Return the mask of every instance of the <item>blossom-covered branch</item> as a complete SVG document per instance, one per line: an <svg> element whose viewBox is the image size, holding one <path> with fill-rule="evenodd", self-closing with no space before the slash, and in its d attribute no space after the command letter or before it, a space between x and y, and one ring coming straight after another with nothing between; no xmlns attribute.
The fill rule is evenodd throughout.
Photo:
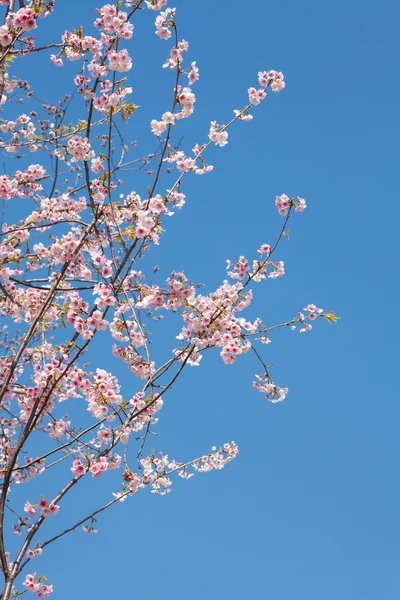
<svg viewBox="0 0 400 600"><path fill-rule="evenodd" d="M242 106L222 125L211 119L209 128L193 149L184 149L180 127L194 114L196 99L194 88L201 76L197 61L188 61L189 43L178 34L176 9L168 6L166 0L125 0L100 6L93 22L95 33L86 33L85 26L66 32L52 43L41 43L41 31L48 30L56 0L0 1L5 8L0 34L0 151L7 162L7 170L0 178L0 197L6 205L0 238L0 312L4 321L0 341L0 477L0 559L5 585L1 600L29 591L46 598L53 590L43 576L25 570L50 544L81 527L85 533L95 533L95 518L118 501L123 501L145 487L162 495L170 491L174 473L188 480L194 473L221 469L239 453L233 441L199 458L180 463L147 448L161 410L186 368L199 366L206 353L217 350L226 366L251 350L258 371L252 385L273 403L284 399L288 390L272 381L263 352L273 332L285 327L307 332L319 316L333 323L337 317L311 303L283 324L267 325L264 317L252 318L240 315L251 305L254 284L284 276L284 262L274 257L287 233L289 219L306 208L305 199L278 195L274 203L283 219L275 241L260 246L253 261L241 255L236 261L227 260L227 276L216 289L206 294L183 272L162 273L162 268L148 266L152 247L161 244L170 220L188 201L182 187L187 176L207 175L215 168L207 161L211 145L223 148L233 136L235 125L248 122L269 92L278 93L286 87L283 73L272 69L258 72L258 84L245 92ZM165 108L147 124L157 144L146 152L137 140L129 139L129 121L140 118L140 107L131 101L134 66L130 43L136 27L149 15L155 15L155 34L168 48L162 68L172 71L170 95L165 98ZM68 528L57 530L57 512L68 510L69 492L87 478L98 479L113 470L121 472L121 489L110 495L110 500ZM36 81L24 81L13 74L15 61L40 61L41 68L58 69L71 61L76 70L68 92L55 104L39 99L33 87ZM157 321L173 312L182 318L173 348L165 348L157 339ZM50 469L56 468L68 475L67 483L51 498L47 490ZM28 489L21 504L16 484L28 484L38 477L44 493L33 499ZM106 370L95 365L94 341L98 339L111 365ZM118 360L126 369L127 393L123 393L112 366ZM58 533L41 543L42 525L51 518ZM22 545L13 557L9 554L8 534L20 536ZM15 199L24 199L24 215L12 208ZM158 343L163 360L154 360L153 347ZM66 411L74 403L73 417Z"/></svg>

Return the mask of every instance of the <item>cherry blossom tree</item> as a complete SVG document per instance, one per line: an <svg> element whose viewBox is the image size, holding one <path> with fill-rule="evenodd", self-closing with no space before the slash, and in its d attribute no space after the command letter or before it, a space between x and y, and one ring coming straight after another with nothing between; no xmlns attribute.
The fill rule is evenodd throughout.
<svg viewBox="0 0 400 600"><path fill-rule="evenodd" d="M274 240L257 247L251 260L243 256L227 261L226 278L216 290L206 293L183 272L162 273L162 269L150 267L152 247L161 243L169 219L185 208L185 178L206 175L213 170L206 153L213 144L224 148L234 127L250 120L269 94L285 89L284 75L275 69L248 75L257 86L248 88L243 106L224 125L214 121L193 149L182 147L178 126L193 114L196 100L194 89L199 79L198 63L185 60L189 45L178 33L176 9L167 6L167 0L126 0L98 7L97 15L82 14L87 24L48 45L40 45L40 31L49 27L56 0L1 0L5 18L0 30L0 147L8 169L0 178L0 196L6 207L0 236L0 310L2 316L0 370L0 418L1 436L0 557L4 583L3 600L31 591L44 598L53 592L40 568L40 555L61 538L74 532L95 533L97 517L105 510L148 488L161 496L169 492L175 475L187 479L196 474L222 468L236 457L238 449L234 442L223 443L200 456L178 459L148 451L148 440L155 427L165 400L184 369L200 366L205 353L218 352L227 367L249 352L255 360L254 388L272 403L283 401L288 391L273 381L262 350L272 332L285 327L307 333L320 316L335 322L336 316L311 303L284 322L266 326L262 317L251 320L245 317L256 284L284 276L284 263L277 258L279 244L286 237L289 219L306 208L306 200L279 193L274 201L283 221ZM126 121L140 118L140 111L132 102L130 41L142 19L155 18L155 42L166 45L165 69L171 71L171 94L165 100L165 111L148 123L157 150L148 154L126 137ZM69 61L75 65L74 93L64 95L56 105L37 99L33 85L12 73L17 62L40 55L47 61L49 74ZM66 529L57 527L57 513L68 510L69 491L88 479L106 478L108 470L118 470L120 487L110 490L109 502L94 508ZM174 312L182 321L176 333L176 343L158 364L152 356L158 320ZM89 349L99 338L106 353L123 363L133 394L124 398L116 375L91 363ZM22 505L14 489L37 478L43 493L35 498L25 484ZM49 496L48 485L55 469L62 471L65 482L56 495ZM25 199L26 215L12 210L13 199ZM19 535L19 551L10 554L8 538ZM52 536L44 537L42 525L52 518ZM79 112L79 118L67 119L72 101ZM134 176L139 172L147 173L146 187Z"/></svg>

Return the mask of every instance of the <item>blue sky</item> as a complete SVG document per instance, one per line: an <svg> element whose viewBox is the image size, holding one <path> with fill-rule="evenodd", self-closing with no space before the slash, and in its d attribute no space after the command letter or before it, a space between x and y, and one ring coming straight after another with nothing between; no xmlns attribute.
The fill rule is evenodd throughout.
<svg viewBox="0 0 400 600"><path fill-rule="evenodd" d="M189 200L183 211L168 222L168 230L153 258L166 275L172 268L181 269L211 290L225 278L225 259L252 255L261 243L272 241L282 222L273 205L276 194L305 197L309 208L291 222L289 241L285 241L278 255L286 262L286 277L258 285L251 315L260 315L270 324L290 318L311 301L342 316L336 327L319 321L309 335L284 331L274 335L264 354L274 366L275 380L291 390L284 404L270 405L250 385L257 367L248 356L227 368L216 353L205 358L200 369L190 369L167 397L152 447L183 461L201 454L215 444L236 440L241 455L223 471L174 482L172 493L163 498L143 492L100 518L97 536L71 535L41 557L34 568L48 576L58 599L116 597L176 600L225 599L236 600L396 600L400 592L398 429L400 414L397 389L398 335L398 141L398 26L400 6L395 0L322 2L205 0L201 4L176 0L180 36L190 41L190 60L196 60L200 69L195 115L183 127L185 148L205 139L210 119L227 123L234 109L245 104L247 87L256 84L257 71L272 68L284 71L288 87L280 94L270 94L251 123L239 123L230 133L229 146L209 152L216 170L205 178L188 177L184 188ZM154 148L148 122L169 108L172 77L160 68L170 46L153 36L153 14L145 13L136 18L134 39L127 43L135 65L132 73L133 101L141 106L128 130L146 152ZM51 19L42 23L44 40L92 20L94 1L60 3ZM49 62L47 75L35 88L55 97L71 90L71 69L58 70ZM72 510L79 516L81 507L94 507L111 493L106 477L76 493ZM66 511L48 525L56 533L59 524L72 522ZM148 181L143 176L133 175L132 189L145 190ZM108 364L103 349L96 358L100 367ZM133 382L121 380L127 390Z"/></svg>

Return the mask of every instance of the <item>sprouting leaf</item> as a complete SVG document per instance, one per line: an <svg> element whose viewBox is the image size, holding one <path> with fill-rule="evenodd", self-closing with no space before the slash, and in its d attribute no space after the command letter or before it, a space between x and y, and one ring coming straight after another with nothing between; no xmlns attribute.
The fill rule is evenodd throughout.
<svg viewBox="0 0 400 600"><path fill-rule="evenodd" d="M135 112L139 107L138 105L133 104L125 102L121 107L120 112L119 110L123 122L126 122L127 118Z"/></svg>
<svg viewBox="0 0 400 600"><path fill-rule="evenodd" d="M123 107L125 111L129 114L133 114L139 107L139 106L132 103L124 103Z"/></svg>
<svg viewBox="0 0 400 600"><path fill-rule="evenodd" d="M335 313L331 311L329 312L323 314L323 315L329 323L336 323L338 319L338 317L334 314Z"/></svg>
<svg viewBox="0 0 400 600"><path fill-rule="evenodd" d="M77 130L80 131L83 129L85 129L87 126L87 121L85 120L79 120L77 127Z"/></svg>

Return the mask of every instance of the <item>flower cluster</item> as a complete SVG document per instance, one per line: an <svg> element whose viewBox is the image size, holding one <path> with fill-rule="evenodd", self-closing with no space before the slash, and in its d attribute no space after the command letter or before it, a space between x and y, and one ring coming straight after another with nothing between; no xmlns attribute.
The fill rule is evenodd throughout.
<svg viewBox="0 0 400 600"><path fill-rule="evenodd" d="M13 18L13 25L16 29L20 29L25 32L36 28L36 23L33 11L30 7L23 7L18 10L15 14Z"/></svg>
<svg viewBox="0 0 400 600"><path fill-rule="evenodd" d="M42 580L46 578L40 577L36 579L36 573L26 575L25 579L22 585L26 588L27 591L33 592L37 592L37 596L40 598L44 598L49 596L53 591L53 585L42 584Z"/></svg>
<svg viewBox="0 0 400 600"><path fill-rule="evenodd" d="M155 10L160 10L167 4L167 0L146 0L146 4L148 8L148 9ZM127 6L128 5L132 4L134 0L129 0L129 2L127 2Z"/></svg>
<svg viewBox="0 0 400 600"><path fill-rule="evenodd" d="M306 203L304 199L298 197L297 202L293 199L289 199L289 197L285 194L281 194L283 195L276 196L275 204L278 210L279 214L284 216L287 215L291 206L295 207L296 212L303 212L306 207Z"/></svg>
<svg viewBox="0 0 400 600"><path fill-rule="evenodd" d="M119 50L119 52L112 50L108 53L109 67L111 70L121 72L126 72L130 70L132 66L132 61L126 49Z"/></svg>
<svg viewBox="0 0 400 600"><path fill-rule="evenodd" d="M266 91L267 87L271 87L272 91L277 92L281 91L285 86L284 77L283 73L272 70L268 72L264 71L258 73L258 80L261 88L257 89L251 86L248 90L249 101L251 105L255 106L260 104L260 102L266 98Z"/></svg>
<svg viewBox="0 0 400 600"><path fill-rule="evenodd" d="M59 510L59 506L52 503L49 504L45 498L41 497L37 505L33 505L28 501L25 502L24 511L27 513L28 517L33 517L38 509L40 510L40 516L47 517L56 514Z"/></svg>
<svg viewBox="0 0 400 600"><path fill-rule="evenodd" d="M272 403L276 403L281 402L285 399L288 392L288 387L282 388L275 385L271 380L268 375L256 375L257 381L253 381L253 386L260 392L264 394L266 399Z"/></svg>
<svg viewBox="0 0 400 600"><path fill-rule="evenodd" d="M263 244L257 251L261 258L259 259L254 259L250 268L249 260L242 255L235 264L228 260L227 261L227 265L228 275L233 279L242 280L246 278L248 283L249 281L259 282L267 278L275 278L284 275L284 265L283 261L274 262L268 260L272 251L268 244Z"/></svg>
<svg viewBox="0 0 400 600"><path fill-rule="evenodd" d="M67 433L71 423L70 421L65 421L62 419L58 419L60 420L50 421L47 426L46 430L52 439L59 439Z"/></svg>
<svg viewBox="0 0 400 600"><path fill-rule="evenodd" d="M0 44L3 48L8 46L10 45L12 41L12 37L9 33L9 29L6 24L2 26L0 26Z"/></svg>
<svg viewBox="0 0 400 600"><path fill-rule="evenodd" d="M176 9L168 8L159 14L156 18L155 22L156 30L156 34L162 39L168 39L171 37L171 33L170 28L173 26ZM160 3L159 1L157 4L157 10L159 10ZM154 2L152 8L154 8L155 4ZM149 5L153 3L148 3Z"/></svg>
<svg viewBox="0 0 400 600"><path fill-rule="evenodd" d="M210 126L209 135L209 139L217 145L221 146L221 147L225 146L228 142L227 143L228 137L228 133L223 126L219 126L214 120Z"/></svg>
<svg viewBox="0 0 400 600"><path fill-rule="evenodd" d="M28 550L27 555L30 560L36 556L41 556L43 552L42 548L39 546L36 547L36 548Z"/></svg>
<svg viewBox="0 0 400 600"><path fill-rule="evenodd" d="M72 156L71 162L83 161L87 161L95 156L95 151L91 150L91 146L87 138L82 138L76 135L69 139L67 145L67 149L68 153Z"/></svg>
<svg viewBox="0 0 400 600"><path fill-rule="evenodd" d="M127 13L122 11L117 11L117 7L115 5L107 4L98 10L100 16L94 23L97 28L102 28L105 34L128 40L131 39L133 32L133 25L129 22Z"/></svg>
<svg viewBox="0 0 400 600"><path fill-rule="evenodd" d="M323 308L317 308L315 304L308 304L303 310L309 314L305 315L301 312L298 313L298 318L302 326L300 330L301 333L312 330L312 325L308 322L306 320L314 321L317 317L323 313Z"/></svg>
<svg viewBox="0 0 400 600"><path fill-rule="evenodd" d="M233 285L225 283L209 296L199 295L188 299L184 304L188 307L183 310L183 317L185 324L177 339L192 344L192 350L188 353L177 349L173 351L180 360L195 366L199 365L201 358L200 352L215 346L221 348L220 354L225 364L234 363L238 355L246 353L252 347L244 335L245 332L255 332L259 323L258 319L252 323L243 318L236 317L236 313L241 311L249 305L252 295L251 291L242 294L242 286L239 282Z"/></svg>
<svg viewBox="0 0 400 600"><path fill-rule="evenodd" d="M156 456L152 455L141 460L141 464L143 471L143 476L139 478L133 474L129 473L124 478L130 482L128 493L134 493L140 488L150 485L153 493L165 495L171 491L172 480L170 476L177 471L180 477L187 479L193 477L196 472L209 472L215 469L221 470L238 455L239 450L235 443L231 442L223 445L219 450L214 446L209 454L188 463L179 463L174 460L171 461L168 456L160 453Z"/></svg>
<svg viewBox="0 0 400 600"><path fill-rule="evenodd" d="M273 92L277 92L281 91L285 86L284 77L283 73L272 70L268 71L258 72L258 80L260 85L264 88L270 86Z"/></svg>
<svg viewBox="0 0 400 600"><path fill-rule="evenodd" d="M162 116L162 120L158 121L154 119L151 122L151 128L153 134L159 137L163 133L164 133L169 125L175 125L175 115L170 112L165 112Z"/></svg>

